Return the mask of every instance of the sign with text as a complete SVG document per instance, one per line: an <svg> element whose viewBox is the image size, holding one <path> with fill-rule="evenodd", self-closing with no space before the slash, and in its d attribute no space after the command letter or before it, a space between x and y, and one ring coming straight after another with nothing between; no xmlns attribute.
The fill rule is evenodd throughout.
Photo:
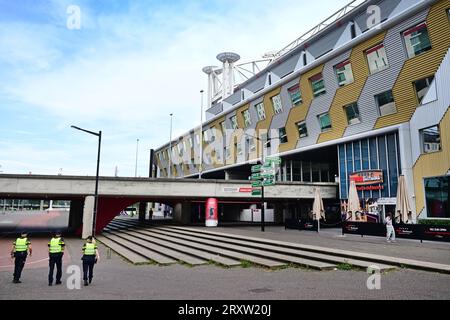
<svg viewBox="0 0 450 320"><path fill-rule="evenodd" d="M355 183L357 187L362 186L367 186L379 184L383 184L384 180L383 179L383 171L381 170L363 170L365 171L360 171L352 173L349 177L350 181L355 181Z"/></svg>

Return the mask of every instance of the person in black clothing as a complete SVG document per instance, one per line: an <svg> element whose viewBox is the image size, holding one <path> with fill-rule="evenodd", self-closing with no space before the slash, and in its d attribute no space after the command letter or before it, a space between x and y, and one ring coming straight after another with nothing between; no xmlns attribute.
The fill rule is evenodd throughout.
<svg viewBox="0 0 450 320"><path fill-rule="evenodd" d="M48 282L50 287L53 283L53 276L55 264L57 269L56 276L56 285L61 284L62 270L62 260L64 253L65 244L63 239L61 236L61 232L57 231L52 238L48 244L49 250L49 269Z"/></svg>
<svg viewBox="0 0 450 320"><path fill-rule="evenodd" d="M100 259L97 246L92 236L89 236L86 243L84 244L82 249L83 253L82 259L83 263L83 275L84 285L86 286L92 282L94 264L98 262ZM89 278L89 283L88 281Z"/></svg>
<svg viewBox="0 0 450 320"><path fill-rule="evenodd" d="M32 254L32 247L30 242L27 237L27 233L24 231L13 243L11 251L11 258L15 260L15 265L13 279L13 283L21 283L20 278L27 258L28 252L31 258Z"/></svg>

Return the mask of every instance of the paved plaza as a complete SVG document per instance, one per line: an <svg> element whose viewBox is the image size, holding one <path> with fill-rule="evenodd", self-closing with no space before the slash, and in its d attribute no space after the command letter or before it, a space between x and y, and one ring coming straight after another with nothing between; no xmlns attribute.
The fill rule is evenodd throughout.
<svg viewBox="0 0 450 320"><path fill-rule="evenodd" d="M55 299L169 299L174 300L193 299L198 300L223 299L227 300L246 299L254 300L275 299L398 299L450 299L450 275L409 269L401 269L381 274L381 289L369 290L367 286L368 273L360 270L345 270L315 271L292 267L272 270L253 266L225 268L213 264L193 267L181 264L162 266L149 264L141 265L133 265L113 252L109 258L105 247L99 244L101 260L94 270L94 282L89 286L71 290L67 287L66 280L69 275L64 274L62 286L47 287L46 238L33 238L34 252L24 270L21 284L12 284L12 266L8 254L12 239L1 238L0 243L0 299L36 299L40 300ZM396 244L388 246L379 238L362 238L355 236L338 237L333 231L325 231L320 234L302 232L276 227L268 227L263 235L257 227L215 228L215 232L225 229L227 233L237 233L305 244L328 244L332 247L361 251L366 248L367 252L380 253L443 263L449 263L449 244L429 242L424 243L401 240ZM67 245L64 263L64 270L70 265L81 266L81 252L82 240L72 238L66 239Z"/></svg>

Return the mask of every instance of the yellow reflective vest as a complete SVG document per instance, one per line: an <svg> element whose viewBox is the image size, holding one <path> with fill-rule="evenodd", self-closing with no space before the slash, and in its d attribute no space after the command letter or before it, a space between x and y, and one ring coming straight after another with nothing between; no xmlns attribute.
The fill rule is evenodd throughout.
<svg viewBox="0 0 450 320"><path fill-rule="evenodd" d="M15 252L24 252L28 250L28 245L29 243L27 238L17 238L15 242Z"/></svg>
<svg viewBox="0 0 450 320"><path fill-rule="evenodd" d="M84 246L84 255L95 255L96 253L96 245L92 243L86 243Z"/></svg>
<svg viewBox="0 0 450 320"><path fill-rule="evenodd" d="M63 252L63 250L61 238L52 238L49 243L49 253L59 253Z"/></svg>

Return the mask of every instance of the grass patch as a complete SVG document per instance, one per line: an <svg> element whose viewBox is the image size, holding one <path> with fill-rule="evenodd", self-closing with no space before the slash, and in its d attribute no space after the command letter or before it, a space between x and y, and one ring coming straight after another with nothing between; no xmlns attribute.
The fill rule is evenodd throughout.
<svg viewBox="0 0 450 320"><path fill-rule="evenodd" d="M257 266L253 263L249 261L245 260L241 260L241 267L243 268L247 268L254 267Z"/></svg>
<svg viewBox="0 0 450 320"><path fill-rule="evenodd" d="M348 263L341 263L337 265L337 269L340 270L348 271L350 270L354 270L355 268L354 266Z"/></svg>

